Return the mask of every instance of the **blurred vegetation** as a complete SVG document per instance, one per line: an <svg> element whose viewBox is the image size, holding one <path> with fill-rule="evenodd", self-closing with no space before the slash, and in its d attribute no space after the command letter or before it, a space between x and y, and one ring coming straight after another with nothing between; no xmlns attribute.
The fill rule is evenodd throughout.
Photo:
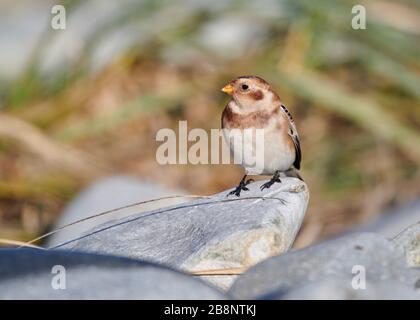
<svg viewBox="0 0 420 320"><path fill-rule="evenodd" d="M1 90L0 137L0 230L2 237L24 240L35 236L49 227L67 201L84 186L98 177L115 173L126 173L176 188L183 188L194 194L210 194L231 187L242 175L236 166L159 166L155 160L155 132L162 127L177 127L178 120L188 120L189 128L218 128L221 112L227 100L219 90L230 79L243 74L257 74L271 82L296 119L302 139L303 157L303 175L311 190L311 201L307 219L296 246L305 245L369 220L389 207L419 196L420 178L418 165L420 161L420 3L416 1L364 1L367 11L367 30L353 30L351 8L360 1L293 0L274 1L156 1L126 2L120 10L100 23L84 39L81 54L71 63L46 74L41 67L48 46L59 34L48 26L31 54L24 72L16 80L4 83ZM118 30L134 39L129 46L98 69L93 68L97 47L112 40L109 36ZM69 29L72 17L89 1L70 1L66 3Z"/></svg>

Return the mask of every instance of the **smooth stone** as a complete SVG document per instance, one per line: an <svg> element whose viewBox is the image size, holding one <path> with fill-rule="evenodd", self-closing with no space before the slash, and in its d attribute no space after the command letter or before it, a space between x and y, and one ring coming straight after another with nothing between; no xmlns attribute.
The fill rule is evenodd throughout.
<svg viewBox="0 0 420 320"><path fill-rule="evenodd" d="M420 294L417 293L410 287L397 281L389 280L383 280L379 282L374 282L366 281L366 285L365 288L354 289L351 284L351 281L345 278L328 278L330 279L320 280L298 288L278 297L274 297L275 299L290 300L416 300L420 299Z"/></svg>
<svg viewBox="0 0 420 320"><path fill-rule="evenodd" d="M405 253L407 264L411 267L420 267L420 222L415 223L417 224L412 225L404 230L393 238L392 241L398 246L402 247Z"/></svg>
<svg viewBox="0 0 420 320"><path fill-rule="evenodd" d="M227 299L224 295L214 288L197 279L169 268L147 262L115 257L57 250L50 251L27 249L1 249L0 254L0 299L154 299L214 299ZM65 285L65 289L57 289L59 282L55 277L65 275L65 281L61 281L61 285ZM61 270L57 273L52 273L53 267L58 265L64 267L65 273Z"/></svg>
<svg viewBox="0 0 420 320"><path fill-rule="evenodd" d="M258 181L249 185L249 191L243 192L239 198L235 196L226 197L228 190L218 194L186 203L144 213L140 213L101 225L85 233L81 236L58 247L63 248L116 255L147 260L165 264L188 272L207 270L249 267L269 257L288 250L292 245L305 215L309 197L309 193L306 184L295 178L283 178L281 184L277 183L262 192L259 187L266 181ZM202 277L222 288L228 288L236 276L232 275L213 276Z"/></svg>
<svg viewBox="0 0 420 320"><path fill-rule="evenodd" d="M53 230L74 222L94 215L99 213L137 203L143 201L171 195L184 195L185 191L170 191L156 184L125 176L114 176L102 179L94 183L78 194L62 212ZM109 221L129 216L133 214L163 207L174 204L182 203L191 200L187 198L174 198L170 199L164 199L154 202L142 204L90 219L61 230L50 237L47 242L47 246L54 246L77 237L94 227Z"/></svg>
<svg viewBox="0 0 420 320"><path fill-rule="evenodd" d="M420 198L409 202L405 204L397 206L386 211L378 217L372 221L366 223L362 226L354 229L353 231L358 232L371 232L380 234L388 238L394 237L408 226L412 225L420 221Z"/></svg>
<svg viewBox="0 0 420 320"><path fill-rule="evenodd" d="M270 258L258 264L240 276L228 292L236 299L268 299L282 295L316 281L322 281L337 277L346 278L349 283L359 273L358 266L364 267L366 279L373 282L379 282L385 280L391 280L399 282L412 288L420 276L419 271L407 267L403 250L390 241L379 235L367 233L349 235L322 243L314 246L290 252Z"/></svg>

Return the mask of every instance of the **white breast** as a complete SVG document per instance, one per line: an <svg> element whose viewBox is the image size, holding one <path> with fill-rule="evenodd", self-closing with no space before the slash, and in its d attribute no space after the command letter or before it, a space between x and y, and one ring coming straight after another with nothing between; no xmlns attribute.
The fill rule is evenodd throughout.
<svg viewBox="0 0 420 320"><path fill-rule="evenodd" d="M276 170L285 171L291 168L295 159L294 149L292 150L280 133L278 128L270 125L267 129L258 129L263 131L259 137L256 129L247 129L243 130L237 129L224 129L225 138L229 145L234 158L235 163L240 164L245 170L247 174L254 175L272 175ZM245 130L250 130L246 134ZM288 139L287 135L285 138Z"/></svg>

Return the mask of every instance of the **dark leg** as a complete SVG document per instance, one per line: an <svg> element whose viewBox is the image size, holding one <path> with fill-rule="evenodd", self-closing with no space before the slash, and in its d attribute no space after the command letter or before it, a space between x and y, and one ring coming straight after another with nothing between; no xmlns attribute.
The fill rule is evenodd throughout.
<svg viewBox="0 0 420 320"><path fill-rule="evenodd" d="M267 189L271 187L274 183L278 182L281 183L280 176L280 171L276 170L274 174L272 178L272 179L265 183L260 187L261 191L267 188Z"/></svg>
<svg viewBox="0 0 420 320"><path fill-rule="evenodd" d="M244 175L244 176L237 187L233 190L227 194L227 196L235 194L238 198L239 197L242 190L246 191L250 191L249 190L246 186L250 183L254 181L255 180L251 179L246 180L247 175Z"/></svg>

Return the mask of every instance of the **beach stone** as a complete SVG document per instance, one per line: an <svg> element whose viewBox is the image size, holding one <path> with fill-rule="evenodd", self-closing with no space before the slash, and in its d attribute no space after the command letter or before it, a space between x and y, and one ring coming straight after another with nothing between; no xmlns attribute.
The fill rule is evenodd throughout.
<svg viewBox="0 0 420 320"><path fill-rule="evenodd" d="M336 277L317 281L290 291L287 293L274 298L274 299L291 300L416 300L420 299L420 294L415 292L414 288L408 286L397 281L389 280L385 280L378 282L374 282L366 281L366 285L364 288L356 289L352 287L351 283L352 282L345 278L340 278Z"/></svg>
<svg viewBox="0 0 420 320"><path fill-rule="evenodd" d="M346 279L349 284L354 277L361 274L360 268L363 268L367 280L374 283L386 280L396 281L411 288L413 288L420 275L418 270L408 268L405 262L403 250L392 242L379 235L367 233L349 235L318 244L314 246L290 252L270 258L258 264L240 276L228 292L236 299L267 299L280 296L314 282L327 280L338 277Z"/></svg>
<svg viewBox="0 0 420 320"><path fill-rule="evenodd" d="M186 191L178 190L169 190L153 183L144 181L128 176L114 176L101 179L89 186L77 195L63 211L60 215L58 220L53 230L74 222L97 214L106 211L137 203L143 201L171 195L183 195ZM188 198L174 198L170 199L163 199L156 202L145 203L87 220L64 229L59 232L52 235L47 242L47 246L54 246L74 238L96 226L112 220L129 216L133 214L188 201Z"/></svg>
<svg viewBox="0 0 420 320"><path fill-rule="evenodd" d="M295 178L284 178L281 183L276 183L269 189L260 192L260 186L266 181L258 181L248 185L250 191L242 193L240 198L235 196L225 197L230 190L208 197L169 207L142 213L134 214L129 217L115 220L94 228L75 239L54 247L123 256L133 258L149 260L157 263L161 263L190 272L206 270L249 267L269 257L286 251L291 247L305 215L310 194L305 183ZM222 288L227 289L236 276L232 275L214 275L202 277Z"/></svg>
<svg viewBox="0 0 420 320"><path fill-rule="evenodd" d="M51 251L28 249L1 249L0 254L0 299L198 299L227 299L222 293L200 280L172 269L147 262L109 256L57 250ZM65 280L57 279L65 274Z"/></svg>
<svg viewBox="0 0 420 320"><path fill-rule="evenodd" d="M420 267L420 222L419 222L407 228L393 238L392 241L397 245L404 249L407 264L411 267Z"/></svg>
<svg viewBox="0 0 420 320"><path fill-rule="evenodd" d="M358 232L371 232L380 234L388 238L392 238L393 237L409 226L415 224L420 221L420 199L415 199L401 205L396 206L387 210L372 221L368 222L361 226L354 229L353 231Z"/></svg>

